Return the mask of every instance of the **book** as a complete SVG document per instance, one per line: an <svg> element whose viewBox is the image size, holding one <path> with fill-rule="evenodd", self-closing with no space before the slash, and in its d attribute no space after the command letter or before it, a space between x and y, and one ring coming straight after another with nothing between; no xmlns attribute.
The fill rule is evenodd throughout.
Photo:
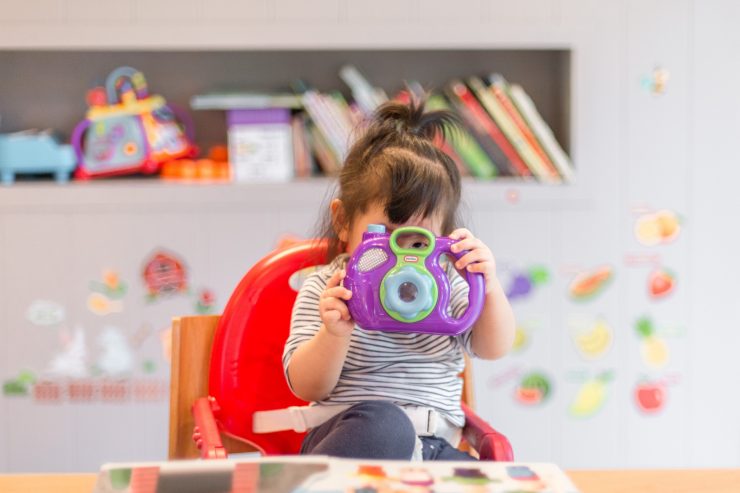
<svg viewBox="0 0 740 493"><path fill-rule="evenodd" d="M307 122L307 134L309 146L312 150L318 165L321 170L325 175L330 176L338 174L342 166L340 161L331 148L322 134L313 122Z"/></svg>
<svg viewBox="0 0 740 493"><path fill-rule="evenodd" d="M340 70L339 74L343 81L349 86L355 101L363 114L368 115L372 114L376 108L388 100L388 97L382 89L371 85L369 81L363 76L357 68L351 65L345 65Z"/></svg>
<svg viewBox="0 0 740 493"><path fill-rule="evenodd" d="M492 179L496 177L498 173L497 167L491 159L472 137L467 129L458 127L451 132L447 137L451 146L457 154L469 173L465 173L477 178L486 179ZM428 100L428 108L431 110L445 110L452 111L452 109L442 95L431 95Z"/></svg>
<svg viewBox="0 0 740 493"><path fill-rule="evenodd" d="M577 488L563 470L553 463L442 461L421 462L344 459L321 456L276 456L238 459L168 461L170 462L110 463L100 467L93 493L143 493L147 492L172 493L184 491L214 492L289 493L367 493L371 492L422 493L440 492L455 493L483 492L490 493L518 492L543 493L578 493Z"/></svg>
<svg viewBox="0 0 740 493"><path fill-rule="evenodd" d="M352 116L337 94L331 95L323 94L313 90L308 90L303 93L302 99L307 112L317 129L331 149L333 153L341 163L348 153L351 134L354 126Z"/></svg>
<svg viewBox="0 0 740 493"><path fill-rule="evenodd" d="M555 138L550 128L538 112L532 100L520 86L512 83L509 87L509 95L517 110L522 116L532 130L538 141L565 180L569 181L572 180L574 174L572 164L569 158Z"/></svg>
<svg viewBox="0 0 740 493"><path fill-rule="evenodd" d="M535 151L549 168L560 175L563 180L568 181L572 179L573 175L573 167L569 165L561 169L553 163L550 157L545 151L527 123L512 101L509 95L509 83L499 74L491 74L488 78L490 85L490 89L498 100Z"/></svg>
<svg viewBox="0 0 740 493"><path fill-rule="evenodd" d="M232 168L232 175L237 182L289 181L294 175L294 167L292 141L291 114L289 109L281 108L271 108L267 109L243 109L227 111L229 161Z"/></svg>
<svg viewBox="0 0 740 493"><path fill-rule="evenodd" d="M311 176L314 165L307 134L306 121L306 117L303 112L292 117L291 123L293 142L293 147L295 170L295 177L300 178L306 178Z"/></svg>
<svg viewBox="0 0 740 493"><path fill-rule="evenodd" d="M289 93L233 92L214 92L205 94L193 96L190 101L191 108L195 110L220 110L243 109L278 108L300 109L302 104L300 95Z"/></svg>
<svg viewBox="0 0 740 493"><path fill-rule="evenodd" d="M474 130L473 134L495 163L499 166L503 166L502 174L527 178L533 175L503 134L480 105L468 88L459 80L454 80L446 87L445 92L452 103L470 127Z"/></svg>
<svg viewBox="0 0 740 493"><path fill-rule="evenodd" d="M542 158L527 140L498 100L480 78L471 76L468 80L468 85L494 122L498 126L535 177L542 181L557 183L561 180L555 169L547 166Z"/></svg>

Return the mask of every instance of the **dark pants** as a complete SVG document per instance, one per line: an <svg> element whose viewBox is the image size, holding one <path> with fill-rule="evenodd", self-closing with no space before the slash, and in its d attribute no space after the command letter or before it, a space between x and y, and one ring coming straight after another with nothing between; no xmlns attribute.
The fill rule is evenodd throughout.
<svg viewBox="0 0 740 493"><path fill-rule="evenodd" d="M321 425L311 430L303 441L301 454L316 455L325 455L348 458L367 459L410 460L414 451L416 434L411 422L401 408L389 402L381 401L366 401L355 405L333 417ZM432 437L420 437L422 444L422 455L424 460L476 460L472 456L458 450L442 438Z"/></svg>

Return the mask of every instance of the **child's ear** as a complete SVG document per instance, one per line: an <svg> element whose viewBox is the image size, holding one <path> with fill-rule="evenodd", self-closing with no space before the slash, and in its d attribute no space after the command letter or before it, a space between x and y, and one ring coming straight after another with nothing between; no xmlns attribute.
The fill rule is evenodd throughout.
<svg viewBox="0 0 740 493"><path fill-rule="evenodd" d="M342 201L339 199L333 199L330 205L332 224L334 231L341 242L346 243L348 240L349 227L344 207Z"/></svg>

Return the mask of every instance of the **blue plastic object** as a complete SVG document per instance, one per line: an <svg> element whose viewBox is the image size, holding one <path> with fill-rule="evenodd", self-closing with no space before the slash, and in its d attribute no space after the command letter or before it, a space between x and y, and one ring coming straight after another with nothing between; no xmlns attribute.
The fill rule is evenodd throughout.
<svg viewBox="0 0 740 493"><path fill-rule="evenodd" d="M54 137L47 133L20 133L0 135L0 181L5 185L13 184L16 174L27 174L52 173L58 183L67 182L76 165L76 157L72 146L59 143Z"/></svg>

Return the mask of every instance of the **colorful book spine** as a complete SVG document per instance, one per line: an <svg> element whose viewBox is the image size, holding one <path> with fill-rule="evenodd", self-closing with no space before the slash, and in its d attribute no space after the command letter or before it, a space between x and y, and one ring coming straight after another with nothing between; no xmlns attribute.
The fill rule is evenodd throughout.
<svg viewBox="0 0 740 493"><path fill-rule="evenodd" d="M307 139L305 125L305 114L294 115L291 122L293 141L293 146L295 169L295 176L298 178L306 178L310 176L312 171L312 160L311 153Z"/></svg>
<svg viewBox="0 0 740 493"><path fill-rule="evenodd" d="M342 118L337 116L336 104L331 97L312 90L308 90L303 95L303 99L304 105L309 115L340 162L344 159L348 151L349 132L348 125L343 124Z"/></svg>
<svg viewBox="0 0 740 493"><path fill-rule="evenodd" d="M341 168L341 164L337 157L333 152L321 131L320 132L315 124L310 123L306 126L308 130L307 134L309 138L309 144L315 155L317 163L325 175L329 176L333 176L338 174Z"/></svg>
<svg viewBox="0 0 740 493"><path fill-rule="evenodd" d="M516 84L509 85L509 95L517 110L525 120L540 144L552 161L565 181L571 181L574 176L573 166L569 158L553 135L550 128L538 112L532 100L520 86Z"/></svg>
<svg viewBox="0 0 740 493"><path fill-rule="evenodd" d="M465 84L458 80L454 80L447 86L447 93L454 104L459 101L456 105L459 111L475 130L481 144L488 152L496 163L503 162L508 167L507 174L511 176L531 177L532 173L500 130L481 106Z"/></svg>
<svg viewBox="0 0 740 493"><path fill-rule="evenodd" d="M554 168L550 169L526 139L509 115L486 85L477 77L469 77L468 84L479 101L511 144L535 177L544 182L559 183L561 179Z"/></svg>
<svg viewBox="0 0 740 493"><path fill-rule="evenodd" d="M505 78L499 74L491 74L488 79L490 84L489 88L519 129L535 151L551 171L558 174L562 180L568 181L572 176L572 169L560 170L552 161L550 157L545 151L527 123L522 116L512 101L509 95L509 85Z"/></svg>
<svg viewBox="0 0 740 493"><path fill-rule="evenodd" d="M388 97L382 89L372 86L368 80L361 74L357 68L351 65L346 65L340 69L339 75L342 79L350 88L354 99L363 114L370 115L380 105L387 101Z"/></svg>
<svg viewBox="0 0 740 493"><path fill-rule="evenodd" d="M450 132L448 136L449 142L454 150L459 156L461 161L469 171L469 174L477 178L488 179L496 178L498 172L497 167L491 159L472 137L465 128L458 128ZM451 108L442 95L431 95L428 100L428 108L431 110L446 110L451 111Z"/></svg>

